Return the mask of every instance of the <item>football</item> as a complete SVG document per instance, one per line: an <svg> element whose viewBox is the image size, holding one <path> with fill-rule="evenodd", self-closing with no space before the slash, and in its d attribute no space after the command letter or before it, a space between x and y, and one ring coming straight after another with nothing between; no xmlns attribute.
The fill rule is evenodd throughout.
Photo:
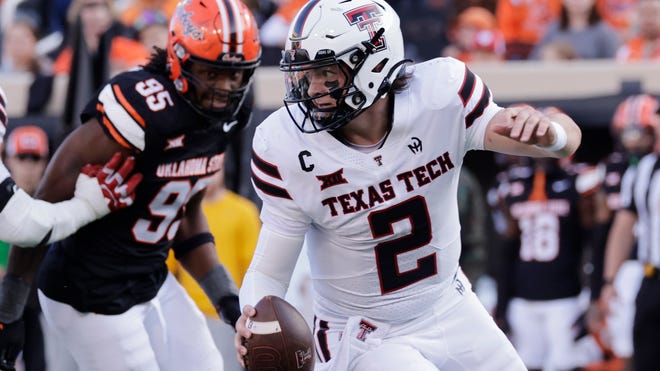
<svg viewBox="0 0 660 371"><path fill-rule="evenodd" d="M256 316L248 319L246 326L252 333L251 339L244 339L244 344L248 351L244 359L247 369L251 371L265 370L298 371L314 370L314 344L311 331L303 316L290 304L280 297L274 296L266 296L255 305Z"/></svg>

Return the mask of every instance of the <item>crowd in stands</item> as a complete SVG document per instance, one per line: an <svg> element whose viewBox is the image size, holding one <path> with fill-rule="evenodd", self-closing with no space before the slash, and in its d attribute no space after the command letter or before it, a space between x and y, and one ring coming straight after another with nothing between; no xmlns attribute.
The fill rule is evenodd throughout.
<svg viewBox="0 0 660 371"><path fill-rule="evenodd" d="M640 61L660 61L660 0L388 0L401 16L406 56L416 62L442 56L454 57L468 64L531 60L554 62L582 59L607 59L621 63ZM27 73L33 77L24 111L30 117L42 117L54 91L53 84L58 75L68 76L63 116L30 124L44 128L52 150L64 135L81 123L78 115L91 96L114 74L145 63L155 48L166 48L168 22L179 0L0 0L0 86L3 74ZM508 159L501 159L501 172L488 193L467 169L459 197L463 199L464 253L461 262L472 280L497 275L499 259L492 259L491 246L498 236L516 252L520 250L520 226L511 227L520 221L505 210L513 203L546 202L554 196L543 193L521 200L512 195L511 186L522 183L531 194L539 168L546 167L549 176L570 180L572 188L582 168L575 164L510 163ZM235 230L226 247L230 252L244 249L242 254L219 255L228 266L235 264L234 279L239 284L257 240L259 224L256 200L240 198L236 179L217 180L218 189L205 204L209 214L215 214L219 225L232 225ZM290 23L307 0L243 0L256 14L263 46L262 66L277 66ZM520 331L528 323L508 323L511 316L500 295L500 306L491 308L501 324L523 340ZM600 177L592 188L576 190L570 208L578 208L583 199L604 192L610 178ZM525 287L512 290L505 298L515 311L528 311L529 298ZM613 120L613 141L619 143L623 126L645 123L626 121L625 112L619 110ZM532 369L541 368L549 362L563 362L562 357L538 358L532 349L525 348ZM604 169L615 156L627 164L633 154L616 147L616 153L599 165ZM587 248L600 248L600 263L588 263L602 270L604 237L598 242L588 241ZM38 153L30 153L28 160L43 161L44 167L50 152L47 145ZM570 299L571 310L577 308L580 289L575 289L560 297ZM615 345L605 344L616 351L613 358L629 359L632 345L619 352ZM514 252L509 263L523 265L534 259L519 259ZM218 228L216 241L227 241L227 229ZM227 159L229 171L237 171L241 161ZM19 156L24 148L20 147L13 151L5 149L5 157ZM231 221L233 207L242 210L242 219ZM177 266L171 266L184 283L189 279ZM581 256L571 255L568 264L582 264ZM7 256L0 243L0 265ZM600 288L592 295L592 305L599 299ZM557 299L554 293L549 293L543 300ZM569 221L577 228L582 221L577 219ZM577 367L574 358L563 363ZM200 290L190 285L194 297ZM573 323L564 321L563 326L571 327ZM574 285L582 284L576 275ZM206 313L215 315L215 310L209 309ZM233 156L250 156L240 153Z"/></svg>

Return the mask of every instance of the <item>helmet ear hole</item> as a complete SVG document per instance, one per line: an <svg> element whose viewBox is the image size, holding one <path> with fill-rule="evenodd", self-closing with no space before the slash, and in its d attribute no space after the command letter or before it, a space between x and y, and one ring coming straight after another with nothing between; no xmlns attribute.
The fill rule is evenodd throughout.
<svg viewBox="0 0 660 371"><path fill-rule="evenodd" d="M361 92L354 95L353 95L351 99L353 104L356 106L358 106L363 103L366 99L365 95Z"/></svg>

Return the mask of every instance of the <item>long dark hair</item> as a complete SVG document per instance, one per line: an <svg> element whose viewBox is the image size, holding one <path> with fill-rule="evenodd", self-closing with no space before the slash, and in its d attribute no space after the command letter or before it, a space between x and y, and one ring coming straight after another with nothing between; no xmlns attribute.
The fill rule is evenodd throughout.
<svg viewBox="0 0 660 371"><path fill-rule="evenodd" d="M588 22L589 26L594 26L602 20L602 17L599 11L595 2L594 3L591 8L588 18ZM567 30L569 25L568 14L565 5L562 4L560 12L559 23L559 29L563 31Z"/></svg>
<svg viewBox="0 0 660 371"><path fill-rule="evenodd" d="M167 74L169 73L167 65L167 51L161 48L154 46L152 54L150 56L149 60L146 65L142 66L146 69L153 72L161 74Z"/></svg>

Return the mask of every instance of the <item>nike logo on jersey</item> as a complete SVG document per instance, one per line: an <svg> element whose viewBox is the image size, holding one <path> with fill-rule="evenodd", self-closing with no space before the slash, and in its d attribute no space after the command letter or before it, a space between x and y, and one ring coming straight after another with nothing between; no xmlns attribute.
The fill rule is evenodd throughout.
<svg viewBox="0 0 660 371"><path fill-rule="evenodd" d="M168 139L167 138L167 143L164 149L164 151L165 151L177 148L183 148L184 144L185 134L176 137Z"/></svg>
<svg viewBox="0 0 660 371"><path fill-rule="evenodd" d="M226 133L228 133L234 126L238 124L238 122L239 121L235 120L231 122L225 122L223 125L223 131Z"/></svg>

